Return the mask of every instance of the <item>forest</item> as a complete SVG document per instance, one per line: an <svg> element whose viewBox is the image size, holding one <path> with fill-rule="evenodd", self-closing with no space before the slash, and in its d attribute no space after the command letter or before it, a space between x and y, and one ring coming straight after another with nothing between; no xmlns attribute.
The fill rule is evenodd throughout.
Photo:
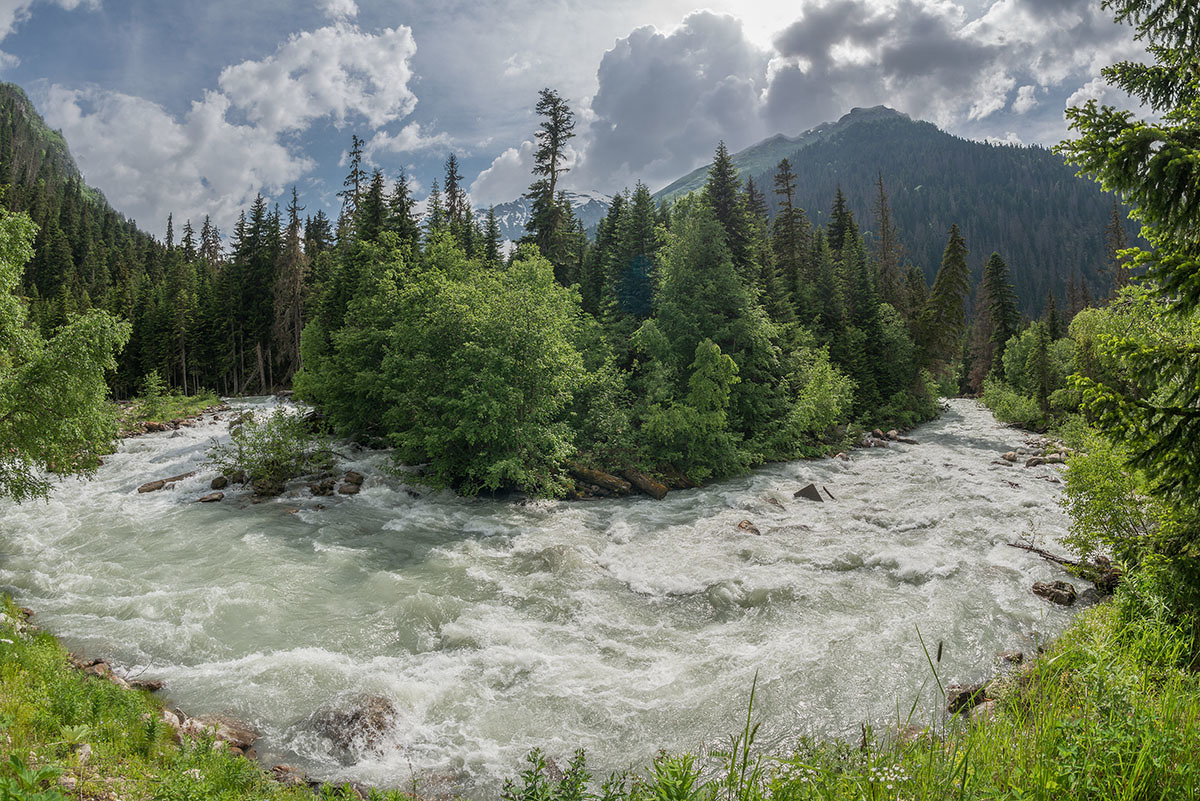
<svg viewBox="0 0 1200 801"><path fill-rule="evenodd" d="M285 210L259 196L225 239L210 221L168 221L165 243L143 234L84 185L61 139L46 129L19 88L4 92L0 140L9 209L28 212L39 231L19 287L43 336L49 336L74 314L96 308L130 324L129 340L108 380L118 398L162 382L182 392L267 393L289 387L323 411L334 434L396 448L398 461L429 465L428 480L468 493L507 489L557 496L573 491L564 467L569 459L613 471L637 469L678 487L853 443L860 426L909 427L934 415L939 392L982 392L983 380L1023 321L1003 256L992 254L980 292L972 286L968 243L951 223L933 285L907 257L882 173L877 175L871 220L858 221L840 189L830 199L826 225L813 225L797 200L802 189L790 161L782 159L766 186L740 176L722 142L701 192L659 204L641 182L616 198L590 239L560 187L575 114L555 91L543 89L538 101L537 160L528 196L534 211L526 236L512 248L501 241L493 215L482 226L475 218L453 153L421 216L403 173L391 181L365 165L361 139L352 138L339 218L307 214L295 190ZM1045 311L1052 341L1089 299L1078 292L1060 312L1051 293ZM1124 222L1113 205L1111 253L1123 245Z"/></svg>

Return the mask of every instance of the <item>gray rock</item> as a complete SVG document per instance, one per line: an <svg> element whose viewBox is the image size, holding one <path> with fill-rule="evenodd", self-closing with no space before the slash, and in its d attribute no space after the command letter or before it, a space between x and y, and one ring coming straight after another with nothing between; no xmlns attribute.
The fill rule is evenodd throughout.
<svg viewBox="0 0 1200 801"><path fill-rule="evenodd" d="M947 710L951 713L956 713L964 710L968 710L986 701L986 683L969 685L951 685L946 688Z"/></svg>
<svg viewBox="0 0 1200 801"><path fill-rule="evenodd" d="M361 486L357 484L348 483L344 483L338 487L338 493L342 495L357 495L361 490Z"/></svg>
<svg viewBox="0 0 1200 801"><path fill-rule="evenodd" d="M1068 606L1073 604L1076 599L1076 590L1072 584L1061 580L1052 582L1038 582L1033 585L1032 590L1036 595L1054 603Z"/></svg>
<svg viewBox="0 0 1200 801"><path fill-rule="evenodd" d="M228 486L230 480L224 475L218 476L212 479L210 483L210 488L214 490L221 490Z"/></svg>
<svg viewBox="0 0 1200 801"><path fill-rule="evenodd" d="M795 492L793 498L803 498L814 501L823 502L819 489L814 484L810 484Z"/></svg>
<svg viewBox="0 0 1200 801"><path fill-rule="evenodd" d="M330 740L339 758L353 762L366 753L379 753L384 736L391 728L398 714L395 706L389 698L376 695L365 695L354 699L343 707L319 709L310 720L311 727Z"/></svg>
<svg viewBox="0 0 1200 801"><path fill-rule="evenodd" d="M197 502L202 503L212 503L221 501L225 496L223 492L214 492L200 497Z"/></svg>
<svg viewBox="0 0 1200 801"><path fill-rule="evenodd" d="M758 535L762 532L752 523L748 520L743 520L738 523L738 529L751 534Z"/></svg>
<svg viewBox="0 0 1200 801"><path fill-rule="evenodd" d="M363 474L355 471L349 471L345 474L344 483L360 486L364 483L365 477Z"/></svg>
<svg viewBox="0 0 1200 801"><path fill-rule="evenodd" d="M1044 465L1047 461L1042 457L1033 456L1029 458L1026 462L1024 467L1034 467Z"/></svg>

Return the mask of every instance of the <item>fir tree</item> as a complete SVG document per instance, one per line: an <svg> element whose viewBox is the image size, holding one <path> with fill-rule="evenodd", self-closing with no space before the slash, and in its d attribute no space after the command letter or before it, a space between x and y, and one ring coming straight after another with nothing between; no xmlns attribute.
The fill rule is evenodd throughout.
<svg viewBox="0 0 1200 801"><path fill-rule="evenodd" d="M985 266L983 276L983 287L986 298L986 309L991 329L991 339L993 346L993 368L1001 365L1004 351L1008 341L1016 333L1020 320L1015 293L1009 279L1008 267L998 253L992 253Z"/></svg>
<svg viewBox="0 0 1200 801"><path fill-rule="evenodd" d="M557 279L566 286L565 274L568 245L562 235L573 227L573 221L567 219L558 195L558 181L567 170L567 144L574 135L575 117L566 101L550 88L545 88L540 91L535 111L542 119L535 134L537 147L534 154L533 174L539 177L530 186L526 195L533 203L532 213L527 226L532 241L555 267Z"/></svg>
<svg viewBox="0 0 1200 801"><path fill-rule="evenodd" d="M922 311L920 323L921 342L927 363L939 361L950 362L958 353L965 325L964 303L970 292L969 272L966 260L968 251L956 224L952 225L941 265Z"/></svg>

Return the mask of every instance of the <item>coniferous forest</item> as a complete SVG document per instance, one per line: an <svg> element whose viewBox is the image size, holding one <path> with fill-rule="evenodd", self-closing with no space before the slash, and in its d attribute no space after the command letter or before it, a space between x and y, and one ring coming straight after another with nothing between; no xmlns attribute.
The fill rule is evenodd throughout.
<svg viewBox="0 0 1200 801"><path fill-rule="evenodd" d="M559 186L575 116L565 101L549 88L539 96L536 164L528 194L534 212L526 236L512 247L501 241L493 216L477 221L452 153L420 216L403 174L392 180L364 165L362 140L352 137L339 218L307 212L294 189L284 209L259 196L226 233L210 221L168 220L164 243L141 232L84 184L60 136L47 130L20 89L8 85L3 94L3 166L8 208L30 213L39 232L21 287L45 336L76 312L98 307L132 324L132 334L109 381L117 397L135 394L149 376L187 394L204 387L225 394L262 394L289 387L322 410L335 434L396 448L401 461L430 464L432 480L468 492L513 488L553 496L569 491L565 465L573 460L612 470L643 470L680 486L742 471L753 464L814 454L845 441L849 423L906 427L933 416L939 391L981 392L984 377L1022 320L1002 256L993 254L983 292L974 292L967 243L954 223L944 233L944 255L934 270L912 263L882 174L878 174L870 219L858 219L839 188L820 214L798 205L803 189L787 158L769 176L742 178L722 142L701 191L659 204L642 182L618 196L590 239ZM1085 289L1058 309L1052 292L1045 299L1056 337L1087 300Z"/></svg>

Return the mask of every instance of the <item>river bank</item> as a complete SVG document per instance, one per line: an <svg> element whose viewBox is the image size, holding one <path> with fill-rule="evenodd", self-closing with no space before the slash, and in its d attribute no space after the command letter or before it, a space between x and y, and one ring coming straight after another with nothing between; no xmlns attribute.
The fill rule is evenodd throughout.
<svg viewBox="0 0 1200 801"><path fill-rule="evenodd" d="M127 440L91 484L66 483L48 505L35 509L6 507L0 584L15 591L73 651L167 683L167 702L198 715L228 715L264 732L258 750L265 763L286 762L322 778L396 787L443 776L473 794L490 795L533 743L564 760L577 745L587 747L599 772L643 762L661 747L677 753L723 739L740 713L757 670L763 744L783 745L802 733L853 739L863 721L889 720L919 696L922 710L936 707L919 638L944 644L943 678L947 684L977 680L999 650L1033 650L1066 626L1071 614L1031 595L1029 583L1062 575L1036 557L1006 547L1020 528L1052 540L1066 525L1055 504L1057 468L990 464L1021 443L972 404L955 402L946 417L913 435L921 444L858 451L842 459L774 465L746 476L666 497L522 505L429 492L383 470L387 454L349 449L345 466L366 476L359 496L311 499L302 485L262 505L196 504L212 477L200 472L160 492L137 494L145 479L193 471L225 420ZM397 710L380 748L341 753L309 723L322 710L346 711L358 697L389 697ZM812 482L838 499L816 502L791 496Z"/></svg>

